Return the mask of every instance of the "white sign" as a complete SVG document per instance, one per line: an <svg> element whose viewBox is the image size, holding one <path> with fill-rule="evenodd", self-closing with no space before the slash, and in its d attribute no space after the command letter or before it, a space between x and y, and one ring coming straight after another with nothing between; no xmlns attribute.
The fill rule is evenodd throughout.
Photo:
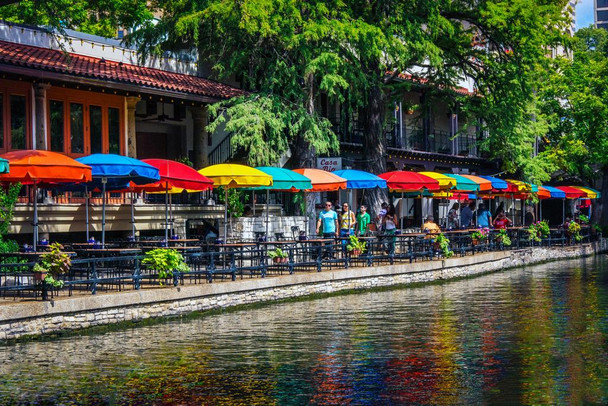
<svg viewBox="0 0 608 406"><path fill-rule="evenodd" d="M340 157L335 157L331 158L317 158L317 169L320 169L331 172L342 169L342 158Z"/></svg>

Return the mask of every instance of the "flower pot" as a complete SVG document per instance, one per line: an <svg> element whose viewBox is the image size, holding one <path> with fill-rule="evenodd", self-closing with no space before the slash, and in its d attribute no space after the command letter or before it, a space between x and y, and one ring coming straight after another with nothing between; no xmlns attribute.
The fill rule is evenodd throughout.
<svg viewBox="0 0 608 406"><path fill-rule="evenodd" d="M479 239L474 239L476 238L472 239L472 245L475 246L479 244Z"/></svg>
<svg viewBox="0 0 608 406"><path fill-rule="evenodd" d="M351 256L354 257L358 257L361 253L363 251L359 250L352 250L351 252Z"/></svg>
<svg viewBox="0 0 608 406"><path fill-rule="evenodd" d="M34 281L38 281L39 282L43 281L46 277L48 273L49 272L34 272Z"/></svg>
<svg viewBox="0 0 608 406"><path fill-rule="evenodd" d="M273 263L275 263L276 264L281 262L282 258L276 257L273 258Z"/></svg>
<svg viewBox="0 0 608 406"><path fill-rule="evenodd" d="M281 258L281 262L283 263L287 263L288 262L288 258L286 256L285 258Z"/></svg>

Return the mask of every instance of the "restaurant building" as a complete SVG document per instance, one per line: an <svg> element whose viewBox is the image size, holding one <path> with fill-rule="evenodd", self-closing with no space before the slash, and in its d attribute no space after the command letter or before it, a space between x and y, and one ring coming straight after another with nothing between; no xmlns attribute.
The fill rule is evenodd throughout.
<svg viewBox="0 0 608 406"><path fill-rule="evenodd" d="M0 22L0 153L21 149L35 149L56 151L75 158L96 153L114 153L142 159L159 158L191 161L197 169L228 158L225 146L226 133L218 132L212 135L207 132L207 106L211 103L244 94L237 87L196 76L196 63L166 58L152 58L145 62L140 61L136 50L122 46L120 41L71 31L63 35L42 28ZM84 233L84 199L74 194L55 193L37 197L41 200L40 213L41 233ZM112 194L110 202L117 205L108 207L108 230L112 231L129 231L130 206L124 205L126 196ZM221 207L194 205L175 206L174 216L176 223L183 231L187 220L222 216ZM136 205L137 229L144 231L164 228L158 219L163 212L160 205ZM11 234L31 233L31 205L17 206ZM94 230L100 215L100 208L93 206L91 218ZM32 200L24 193L22 203Z"/></svg>

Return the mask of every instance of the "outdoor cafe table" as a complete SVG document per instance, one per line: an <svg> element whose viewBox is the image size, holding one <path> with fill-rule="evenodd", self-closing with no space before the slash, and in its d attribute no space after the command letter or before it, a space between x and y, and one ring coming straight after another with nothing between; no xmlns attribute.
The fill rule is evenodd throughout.
<svg viewBox="0 0 608 406"><path fill-rule="evenodd" d="M201 241L198 239L169 239L168 242L169 246L171 246L177 244L182 244L185 246L193 246L198 245Z"/></svg>
<svg viewBox="0 0 608 406"><path fill-rule="evenodd" d="M125 256L141 254L142 250L138 248L90 248L86 249L78 250L77 252L79 256L81 255L85 257L104 257Z"/></svg>

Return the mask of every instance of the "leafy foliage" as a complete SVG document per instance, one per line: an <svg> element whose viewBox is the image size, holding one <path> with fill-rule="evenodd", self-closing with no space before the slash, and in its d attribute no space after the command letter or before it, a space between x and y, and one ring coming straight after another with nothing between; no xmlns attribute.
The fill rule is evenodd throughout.
<svg viewBox="0 0 608 406"><path fill-rule="evenodd" d="M441 251L444 258L448 258L452 257L454 253L453 252L450 248L450 241L443 233L439 233L434 239L434 243L438 246Z"/></svg>
<svg viewBox="0 0 608 406"><path fill-rule="evenodd" d="M12 219L14 214L14 208L18 198L18 195L21 189L21 183L11 184L5 188L0 186L0 241L3 236L7 234Z"/></svg>
<svg viewBox="0 0 608 406"><path fill-rule="evenodd" d="M480 240L484 240L488 238L489 234L489 229L487 228L481 228L476 230L471 233L471 238L473 239Z"/></svg>
<svg viewBox="0 0 608 406"><path fill-rule="evenodd" d="M49 245L50 250L41 255L39 263L40 268L48 271L50 275L56 277L62 274L68 273L71 266L72 265L70 256L62 250L65 248L59 243L54 243Z"/></svg>
<svg viewBox="0 0 608 406"><path fill-rule="evenodd" d="M505 246L511 246L512 242L507 232L507 230L503 229L499 229L497 234L495 238L497 242L501 243Z"/></svg>
<svg viewBox="0 0 608 406"><path fill-rule="evenodd" d="M228 205L227 210L229 215L233 217L240 217L244 212L244 208L245 192L241 190L233 188L227 188ZM221 186L214 189L217 192L218 202L224 204L226 199L226 191L224 187Z"/></svg>
<svg viewBox="0 0 608 406"><path fill-rule="evenodd" d="M280 248L276 248L275 250L270 250L268 253L268 257L272 259L277 258L286 258L288 257L288 253Z"/></svg>
<svg viewBox="0 0 608 406"><path fill-rule="evenodd" d="M360 240L357 236L353 235L349 235L349 241L346 247L348 251L357 251L362 252L366 250L366 242Z"/></svg>
<svg viewBox="0 0 608 406"><path fill-rule="evenodd" d="M550 232L549 224L546 220L542 220L532 224L528 228L528 237L530 241L541 242L542 238L546 238L549 236Z"/></svg>
<svg viewBox="0 0 608 406"><path fill-rule="evenodd" d="M568 227L568 231L573 239L578 242L582 240L582 236L580 234L581 228L580 224L576 223L577 222L571 221Z"/></svg>
<svg viewBox="0 0 608 406"><path fill-rule="evenodd" d="M168 248L157 248L146 253L145 257L142 261L142 263L147 265L152 269L157 271L160 282L162 285L162 280L173 276L173 272L177 271L182 273L191 271L186 263L181 253L174 249Z"/></svg>
<svg viewBox="0 0 608 406"><path fill-rule="evenodd" d="M282 155L289 150L291 142L299 136L320 154L326 154L339 151L338 139L331 128L331 123L327 119L315 114L307 114L301 107L291 104L287 104L275 95L251 95L229 100L212 106L209 111L217 117L209 126L209 131L213 132L222 127L228 132L232 134L232 142L237 146L247 151L247 164L254 166L266 166L277 162Z"/></svg>
<svg viewBox="0 0 608 406"><path fill-rule="evenodd" d="M75 0L48 0L44 1L30 0L24 0L0 7L0 18L11 22L53 27L61 30L66 29L73 29L83 32L112 38L116 36L117 27L125 27L130 28L145 21L150 21L153 17L153 11L148 6L148 2L143 0L99 0L95 1Z"/></svg>

